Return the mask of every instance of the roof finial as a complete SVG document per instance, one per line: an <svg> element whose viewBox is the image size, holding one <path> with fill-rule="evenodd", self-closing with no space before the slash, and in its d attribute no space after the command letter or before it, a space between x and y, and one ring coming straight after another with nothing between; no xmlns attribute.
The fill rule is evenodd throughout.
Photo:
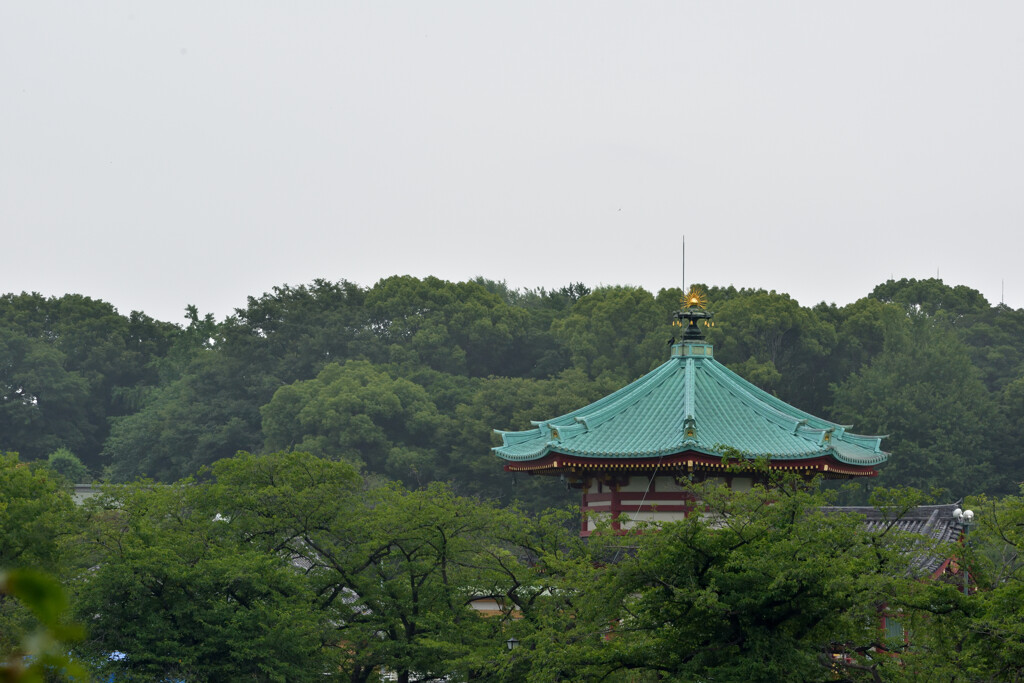
<svg viewBox="0 0 1024 683"><path fill-rule="evenodd" d="M703 320L706 327L713 325L711 321L712 315L707 309L707 301L705 293L702 289L696 286L691 286L690 290L682 297L681 302L683 309L675 313L673 326L683 326L683 320L687 321L683 337L684 341L703 339L703 334L698 325L697 320Z"/></svg>

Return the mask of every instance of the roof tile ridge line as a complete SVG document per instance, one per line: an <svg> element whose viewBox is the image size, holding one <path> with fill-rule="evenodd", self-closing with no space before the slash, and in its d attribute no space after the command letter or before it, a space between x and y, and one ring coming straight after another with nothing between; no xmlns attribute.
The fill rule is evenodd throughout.
<svg viewBox="0 0 1024 683"><path fill-rule="evenodd" d="M805 434L800 434L801 424L807 420L777 409L773 404L789 407L799 415L805 415L820 423L831 425L835 424L791 406L765 392L719 363L712 360L709 364L709 378L718 382L754 413L771 424L789 428L790 433L797 438L807 441ZM814 457L828 453L840 462L860 466L882 462L886 459L871 459L867 464L862 457L852 457L843 453L831 442L826 446L820 438L815 448L801 452L795 457L802 458ZM817 428L803 426L804 430L822 435L835 427ZM771 403L762 399L766 397L772 399Z"/></svg>
<svg viewBox="0 0 1024 683"><path fill-rule="evenodd" d="M594 428L619 414L664 384L678 370L671 365L678 365L677 359L672 359L633 383L605 398L616 396L615 400L596 410L588 411L588 414L574 417L575 422L584 424L588 431ZM557 418L548 422L552 423L563 418ZM581 412L595 403L575 412Z"/></svg>
<svg viewBox="0 0 1024 683"><path fill-rule="evenodd" d="M548 434L548 438L532 447L530 451L517 453L508 453L507 449L513 449L520 446L527 445L536 440L537 436L529 436L523 437L510 443L504 443L498 446L492 446L490 450L503 459L507 461L518 461L535 460L545 456L551 449L552 440Z"/></svg>
<svg viewBox="0 0 1024 683"><path fill-rule="evenodd" d="M684 375L684 418L691 418L696 419L694 414L695 408L695 361L693 357L687 357Z"/></svg>
<svg viewBox="0 0 1024 683"><path fill-rule="evenodd" d="M845 433L841 440L852 445L865 448L873 447L874 452L888 454L888 452L881 450L881 444L882 440L889 437L889 434L881 435L865 435ZM874 444L870 447L868 444Z"/></svg>
<svg viewBox="0 0 1024 683"><path fill-rule="evenodd" d="M708 364L713 369L710 374L715 375L734 389L737 396L743 403L766 419L777 423L777 418L783 418L794 434L802 424L806 427L807 419L794 416L775 407L762 400L762 395L771 396L719 363ZM751 392L750 388L756 389L760 394ZM810 419L815 417L806 414ZM802 413L799 409L793 408ZM781 403L785 404L777 399Z"/></svg>
<svg viewBox="0 0 1024 683"><path fill-rule="evenodd" d="M525 431L503 431L495 429L493 432L501 436L503 445L491 447L492 451L516 445L540 436L542 433L538 427L534 429Z"/></svg>
<svg viewBox="0 0 1024 683"><path fill-rule="evenodd" d="M791 417L826 424L830 428L842 427L844 431L853 425L841 425L812 414L788 403L746 380L728 368L723 363L718 362L719 369L735 383L738 381L739 385L749 394L775 410ZM812 427L816 429L827 429L819 427Z"/></svg>

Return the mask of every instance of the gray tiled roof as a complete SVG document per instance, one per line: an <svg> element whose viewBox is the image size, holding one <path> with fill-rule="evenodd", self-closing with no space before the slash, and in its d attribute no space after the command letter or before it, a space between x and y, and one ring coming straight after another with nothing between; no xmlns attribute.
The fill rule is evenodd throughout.
<svg viewBox="0 0 1024 683"><path fill-rule="evenodd" d="M937 547L947 543L956 543L960 538L964 529L963 524L953 516L953 511L961 506L960 502L940 505L923 505L912 508L896 518L897 513L891 510L881 509L870 506L848 506L826 507L822 510L863 515L867 529L873 532L881 532L890 526L901 531L918 535L922 537L921 551L914 553L911 569L931 574L938 570L950 557L950 553L936 552Z"/></svg>

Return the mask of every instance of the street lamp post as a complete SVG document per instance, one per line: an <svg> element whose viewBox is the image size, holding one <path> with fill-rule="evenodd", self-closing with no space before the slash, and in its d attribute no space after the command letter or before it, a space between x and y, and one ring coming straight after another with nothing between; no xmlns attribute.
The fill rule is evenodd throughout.
<svg viewBox="0 0 1024 683"><path fill-rule="evenodd" d="M954 518L962 524L963 528L964 543L965 549L967 544L967 536L970 528L973 524L974 514L972 510L963 510L956 508L952 514ZM963 570L963 591L965 596L969 594L969 575L965 563L960 563Z"/></svg>

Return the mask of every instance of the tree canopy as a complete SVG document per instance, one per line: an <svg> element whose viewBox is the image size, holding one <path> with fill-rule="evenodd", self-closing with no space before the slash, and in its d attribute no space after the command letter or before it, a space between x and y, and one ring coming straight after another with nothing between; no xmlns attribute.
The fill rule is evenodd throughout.
<svg viewBox="0 0 1024 683"><path fill-rule="evenodd" d="M766 481L745 494L710 484L688 484L702 504L686 519L620 534L603 525L587 541L578 537L578 521L565 508L535 515L457 493L439 482L414 490L362 476L353 464L295 451L234 455L171 485L142 482L109 486L76 514L65 487L48 477L49 468L28 466L7 455L1 462L3 563L14 570L0 573L0 657L13 661L29 634L54 634L39 654L59 667L110 680L297 681L333 678L366 683L386 673L405 683L434 680L647 682L704 680L799 681L1007 681L1019 679L1024 636L1019 619L1023 496L973 500L981 523L956 547L900 531L895 522L924 497L909 489L877 490L873 498L887 522L868 528L857 514L822 507L836 498L804 479L766 473ZM914 569L921 553L952 559L950 579L929 580ZM14 582L31 579L47 600L40 632L20 600L39 612L41 603ZM60 612L58 582L64 585L84 637L77 639ZM24 574L27 565L45 568L56 579ZM964 593L965 566L972 577Z"/></svg>
<svg viewBox="0 0 1024 683"><path fill-rule="evenodd" d="M446 480L459 491L522 500L533 508L570 500L528 479L505 477L488 450L497 443L492 428L513 430L573 410L628 383L664 361L681 292L674 288L652 293L634 287L569 284L558 290L515 290L484 277L461 283L396 275L367 288L345 280L275 286L220 322L187 305L181 326L152 320L139 311L123 316L106 303L75 294L47 298L34 293L0 296L0 447L34 461L66 448L88 468L87 479L174 481L239 451L265 452L294 447L357 463L366 473L416 486ZM715 326L707 331L717 359L759 386L798 407L866 433L889 434L883 446L893 453L880 483L948 488L952 495L1013 493L1024 476L1016 451L1024 361L1024 311L989 305L977 291L932 279L888 281L852 304L802 306L782 292L708 286Z"/></svg>

